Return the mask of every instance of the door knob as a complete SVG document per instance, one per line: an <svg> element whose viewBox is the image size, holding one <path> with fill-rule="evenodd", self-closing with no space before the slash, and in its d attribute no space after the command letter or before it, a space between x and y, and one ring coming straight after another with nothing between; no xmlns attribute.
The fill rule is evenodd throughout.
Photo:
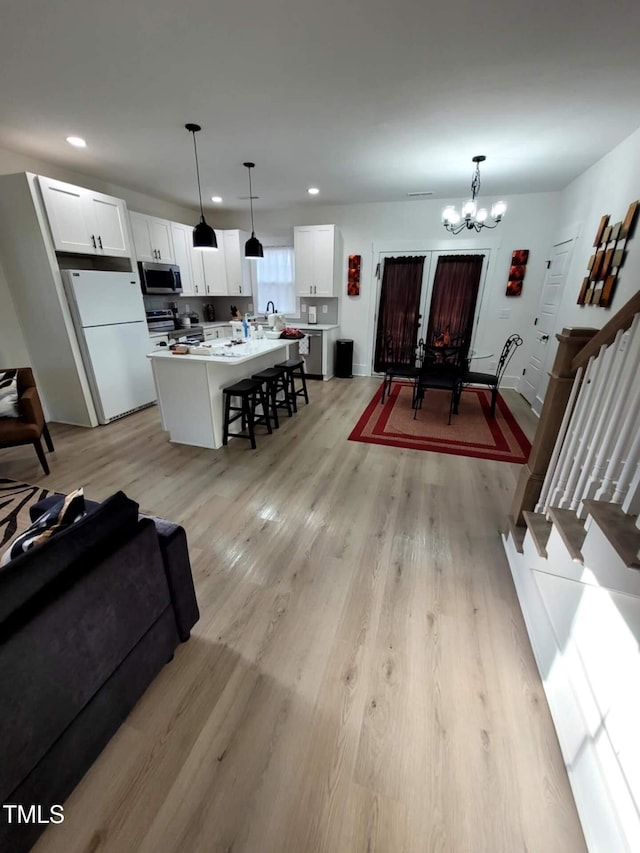
<svg viewBox="0 0 640 853"><path fill-rule="evenodd" d="M542 341L546 341L549 339L549 335L547 334L543 334L540 339Z"/></svg>

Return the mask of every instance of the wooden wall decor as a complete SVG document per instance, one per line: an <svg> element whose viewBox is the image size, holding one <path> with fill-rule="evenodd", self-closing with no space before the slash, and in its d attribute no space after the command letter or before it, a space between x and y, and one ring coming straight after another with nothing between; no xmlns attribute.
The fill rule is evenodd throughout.
<svg viewBox="0 0 640 853"><path fill-rule="evenodd" d="M358 296L360 292L361 256L359 255L349 255L348 260L348 273L347 292L348 296Z"/></svg>
<svg viewBox="0 0 640 853"><path fill-rule="evenodd" d="M601 307L610 307L618 274L625 257L626 241L631 237L640 202L636 201L630 204L624 220L611 225L609 224L610 216L606 215L602 217L598 226L593 244L596 251L590 258L587 267L587 275L582 282L577 301L578 305L597 305Z"/></svg>
<svg viewBox="0 0 640 853"><path fill-rule="evenodd" d="M506 296L520 296L522 292L522 286L526 270L526 265L528 261L529 250L513 250L506 292Z"/></svg>

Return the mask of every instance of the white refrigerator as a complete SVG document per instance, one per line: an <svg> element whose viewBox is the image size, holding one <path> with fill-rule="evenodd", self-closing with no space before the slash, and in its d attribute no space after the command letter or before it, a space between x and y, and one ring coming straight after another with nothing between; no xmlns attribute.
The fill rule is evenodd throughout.
<svg viewBox="0 0 640 853"><path fill-rule="evenodd" d="M99 422L104 424L154 402L156 397L151 367L147 355L149 351L149 338L145 312L140 286L136 274L116 272L83 270L64 270L62 276Z"/></svg>

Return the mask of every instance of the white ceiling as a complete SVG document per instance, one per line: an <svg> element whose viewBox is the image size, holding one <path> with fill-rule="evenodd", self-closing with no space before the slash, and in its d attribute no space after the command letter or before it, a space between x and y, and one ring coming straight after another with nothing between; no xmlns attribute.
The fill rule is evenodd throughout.
<svg viewBox="0 0 640 853"><path fill-rule="evenodd" d="M640 125L640 4L635 0L556 0L489 0L485 3L404 0L192 0L111 0L100 4L83 0L3 0L0 33L0 145L181 204L194 205L196 194L192 141L183 124L195 121L204 127L198 138L204 199L218 193L231 210L247 206L237 198L248 194L244 159L256 161L253 179L258 208L281 208L290 205L404 200L408 191L433 190L435 198L467 196L474 154L485 154L483 196L560 189ZM87 138L87 150L72 149L63 139L71 133ZM321 194L313 199L305 193L308 186L320 186Z"/></svg>

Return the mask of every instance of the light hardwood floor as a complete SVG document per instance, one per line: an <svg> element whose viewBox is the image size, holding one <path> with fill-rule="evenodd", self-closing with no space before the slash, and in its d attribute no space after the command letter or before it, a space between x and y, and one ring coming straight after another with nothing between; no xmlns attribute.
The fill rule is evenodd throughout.
<svg viewBox="0 0 640 853"><path fill-rule="evenodd" d="M500 540L519 467L509 464L348 442L347 436L378 384L373 378L311 383L312 402L271 437L259 437L256 452L238 440L221 452L169 445L154 408L92 431L54 424L50 477L43 477L29 448L0 451L0 474L64 491L82 484L88 497L100 499L121 488L147 511L183 523L187 532L201 615L190 641L181 646L66 803L64 825L49 828L36 847L37 853L96 851L154 853L306 853L311 850L332 853L480 853L577 853L585 848L561 756ZM506 396L527 434L534 430L534 418L514 391Z"/></svg>

